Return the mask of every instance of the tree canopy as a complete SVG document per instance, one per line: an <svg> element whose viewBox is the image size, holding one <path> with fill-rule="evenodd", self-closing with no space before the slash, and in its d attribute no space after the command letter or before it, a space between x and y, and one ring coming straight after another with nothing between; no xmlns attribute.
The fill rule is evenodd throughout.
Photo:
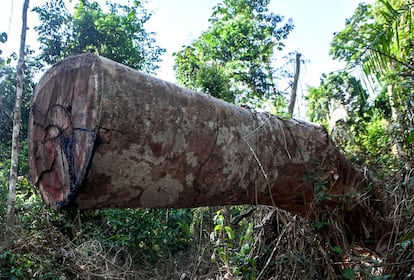
<svg viewBox="0 0 414 280"><path fill-rule="evenodd" d="M344 29L336 34L332 42L331 54L335 58L346 61L350 67L361 65L367 75L372 74L380 80L387 71L391 71L396 67L404 73L414 72L412 43L413 41L413 3L402 0L381 0L373 4L360 3L353 16L346 20L346 25Z"/></svg>
<svg viewBox="0 0 414 280"><path fill-rule="evenodd" d="M104 11L96 1L80 0L75 6L73 16L69 13L63 0L54 0L33 9L38 14L42 24L34 28L38 32L42 50L40 57L46 64L53 64L67 56L87 52L93 52L136 69L151 72L156 70L160 61L160 56L166 51L162 48L155 45L154 33L145 30L144 25L152 15L143 8L141 1L133 1L131 5L124 5L108 2L108 11Z"/></svg>
<svg viewBox="0 0 414 280"><path fill-rule="evenodd" d="M345 61L348 65L344 72L336 73L331 73L327 76L322 77L320 86L316 88L310 88L308 98L308 114L311 120L323 123L328 126L328 122L335 117L329 107L336 103L342 106L345 110L347 118L342 120L342 126L337 126L349 139L345 149L351 154L372 155L359 162L382 162L382 170L389 174L388 171L398 167L390 163L395 163L397 158L401 157L408 161L413 156L412 149L414 134L413 74L413 68L414 64L412 46L414 39L412 15L413 4L405 1L395 0L390 1L380 0L373 4L361 3L350 18L346 20L344 29L334 35L330 52L333 58ZM361 69L365 76L359 77L364 79L363 83L368 91L363 89L360 82L354 77L356 70ZM384 155L378 159L375 155L379 153Z"/></svg>
<svg viewBox="0 0 414 280"><path fill-rule="evenodd" d="M339 107L335 105L335 101L344 106L347 113L352 114L351 119L362 118L368 107L368 93L362 86L359 80L348 73L343 71L338 73L322 74L319 88L310 88L308 98L308 116L311 122L324 123L331 131L336 121L347 119L349 116L333 120L333 123L329 123L331 119L333 111Z"/></svg>
<svg viewBox="0 0 414 280"><path fill-rule="evenodd" d="M361 67L368 78L378 84L374 91L381 92L377 98L377 104L384 103L384 99L389 104L391 111L390 116L382 115L387 120L392 122L392 141L398 147L399 153L412 158L412 145L414 137L414 105L412 101L414 97L413 89L414 63L414 50L413 46L414 38L413 3L409 1L397 0L380 0L372 4L360 4L351 18L347 19L345 28L334 36L332 43L331 53L334 58L347 62L349 68Z"/></svg>
<svg viewBox="0 0 414 280"><path fill-rule="evenodd" d="M191 44L175 54L176 58L175 69L178 82L191 89L207 93L230 102L243 103L254 103L267 98L276 98L278 94L274 80L274 73L273 60L275 52L280 51L284 46L283 42L293 28L293 24L290 20L284 21L283 17L270 12L268 8L269 1L236 0L226 0L214 7L213 12L209 20L211 26L205 31Z"/></svg>

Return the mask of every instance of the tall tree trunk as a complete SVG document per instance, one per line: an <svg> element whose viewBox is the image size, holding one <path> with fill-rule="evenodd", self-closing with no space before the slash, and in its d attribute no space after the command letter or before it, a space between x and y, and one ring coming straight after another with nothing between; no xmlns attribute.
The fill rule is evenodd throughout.
<svg viewBox="0 0 414 280"><path fill-rule="evenodd" d="M291 116L293 116L294 108L296 101L297 91L297 87L299 78L300 70L300 59L301 55L300 53L296 53L296 58L295 62L296 64L294 78L293 80L291 92L290 99L288 106L288 114Z"/></svg>
<svg viewBox="0 0 414 280"><path fill-rule="evenodd" d="M297 120L283 120L277 117L237 107L207 95L195 93L93 54L85 54L66 59L53 67L43 76L38 85L32 101L31 117L29 123L29 162L34 183L39 189L46 204L54 208L76 207L81 208L126 207L191 207L233 204L261 204L272 205L303 215L310 215L318 205L345 212L344 220L351 223L350 230L358 220L356 231L363 231L370 227L368 223L362 227L361 220L373 221L372 217L355 198L356 194L366 189L369 183L366 177L352 165L332 143L324 128Z"/></svg>
<svg viewBox="0 0 414 280"><path fill-rule="evenodd" d="M389 101L391 109L391 121L388 127L389 132L391 135L395 135L395 132L399 129L397 128L401 125L399 119L398 115L399 115L397 106L396 97L396 93L394 92L394 88L392 84L387 85L387 91L389 99ZM398 140L394 138L392 142L391 151L393 155L397 158L405 158L406 156L403 148L401 144Z"/></svg>
<svg viewBox="0 0 414 280"><path fill-rule="evenodd" d="M16 96L13 120L12 146L11 157L11 162L9 184L9 189L7 211L6 215L7 219L7 223L10 228L15 222L15 207L16 197L15 193L17 180L18 170L18 161L20 141L19 141L21 126L21 107L23 91L24 66L25 62L25 54L27 22L27 12L29 4L29 0L25 0L23 5L22 20L22 26L20 44L20 50L18 63L17 68L17 75Z"/></svg>

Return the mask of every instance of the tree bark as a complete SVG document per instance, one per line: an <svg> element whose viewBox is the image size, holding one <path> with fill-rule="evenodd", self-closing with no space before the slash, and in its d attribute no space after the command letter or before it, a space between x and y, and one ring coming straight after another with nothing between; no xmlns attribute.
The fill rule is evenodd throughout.
<svg viewBox="0 0 414 280"><path fill-rule="evenodd" d="M273 205L302 215L309 214L316 204L333 209L342 209L349 214L346 219L352 222L356 215L365 215L352 197L367 187L369 182L363 173L353 167L343 155L332 143L325 129L316 125L293 119L287 120L232 105L205 94L196 93L92 54L84 54L69 58L55 65L40 80L32 101L31 117L29 123L29 161L33 182L39 189L46 204L53 208L158 207L182 208L215 205L256 204Z"/></svg>
<svg viewBox="0 0 414 280"><path fill-rule="evenodd" d="M23 5L22 20L22 26L20 44L19 61L18 59L17 72L16 97L13 118L12 146L11 157L11 162L9 182L9 189L7 209L6 216L7 224L10 228L15 222L15 213L16 193L15 195L18 172L18 161L20 141L19 141L21 126L21 107L23 91L24 64L25 58L25 44L26 40L27 18L27 13L29 2L29 0L25 0Z"/></svg>
<svg viewBox="0 0 414 280"><path fill-rule="evenodd" d="M288 105L288 114L291 116L293 116L294 108L296 102L297 90L297 86L299 78L300 70L300 59L301 55L300 53L296 53L296 58L295 62L296 64L294 77L292 85L292 87L289 104Z"/></svg>

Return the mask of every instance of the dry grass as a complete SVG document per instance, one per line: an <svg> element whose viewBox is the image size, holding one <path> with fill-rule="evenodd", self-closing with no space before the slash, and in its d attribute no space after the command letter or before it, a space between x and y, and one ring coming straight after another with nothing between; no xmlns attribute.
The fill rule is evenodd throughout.
<svg viewBox="0 0 414 280"><path fill-rule="evenodd" d="M338 213L331 211L317 210L313 213L314 223L307 219L272 207L258 206L252 211L253 215L244 219L254 219L255 229L250 256L256 263L255 279L414 279L414 170L411 170L397 180L388 183L378 195L386 198L389 214L387 218L392 226L392 230L374 245L351 241L346 235L347 230ZM160 260L156 263L150 263L142 254L119 247L112 247L101 243L93 234L80 231L70 238L66 235L50 226L38 231L16 227L16 231L8 233L10 242L0 242L0 254L7 252L17 256L13 263L25 268L24 274L33 279L42 279L47 276L51 279L173 279L181 280L192 279L247 279L240 275L235 277L235 268L223 263L211 261L212 248L208 235L212 225L204 226L194 233L194 244L191 248ZM0 265L0 279L4 276ZM367 211L373 205L367 205Z"/></svg>

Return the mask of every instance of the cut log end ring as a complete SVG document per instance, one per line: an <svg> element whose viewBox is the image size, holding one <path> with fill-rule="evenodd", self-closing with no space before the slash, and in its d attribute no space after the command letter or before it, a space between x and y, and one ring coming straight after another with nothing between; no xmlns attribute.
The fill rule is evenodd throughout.
<svg viewBox="0 0 414 280"><path fill-rule="evenodd" d="M60 208L67 207L72 201L71 197L77 193L84 176L91 156L97 128L99 107L99 97L98 93L101 87L93 72L99 68L94 65L100 62L95 55L85 54L69 58L51 68L40 80L32 100L32 106L29 123L29 158L32 180L39 189L46 204L53 208Z"/></svg>

